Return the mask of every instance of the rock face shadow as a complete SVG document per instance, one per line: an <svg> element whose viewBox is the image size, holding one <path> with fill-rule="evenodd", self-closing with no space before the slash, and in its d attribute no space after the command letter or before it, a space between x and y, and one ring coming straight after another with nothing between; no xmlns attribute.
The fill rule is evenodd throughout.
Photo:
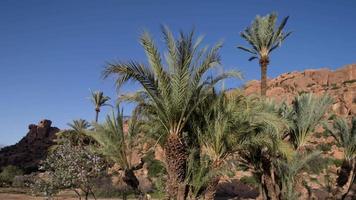
<svg viewBox="0 0 356 200"><path fill-rule="evenodd" d="M257 198L259 194L258 189L242 183L237 179L233 179L219 183L217 191L216 199L219 200L238 199L255 199Z"/></svg>

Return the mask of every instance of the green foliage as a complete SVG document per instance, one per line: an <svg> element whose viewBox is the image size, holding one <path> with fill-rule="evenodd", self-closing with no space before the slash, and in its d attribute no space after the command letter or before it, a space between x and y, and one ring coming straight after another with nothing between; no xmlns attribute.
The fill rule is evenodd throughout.
<svg viewBox="0 0 356 200"><path fill-rule="evenodd" d="M109 105L111 104L107 104L107 101L111 100L110 99L110 97L104 95L102 91L93 91L95 92L91 92L91 100L95 107L95 109L101 110L100 109L100 107Z"/></svg>
<svg viewBox="0 0 356 200"><path fill-rule="evenodd" d="M4 167L1 172L0 175L0 185L8 185L8 186L12 184L15 177L23 174L23 171L19 168L15 166L11 165L7 165L9 166Z"/></svg>
<svg viewBox="0 0 356 200"><path fill-rule="evenodd" d="M352 117L351 125L349 125L346 119L340 117L336 117L334 120L332 127L324 123L324 127L328 134L332 135L340 146L344 148L344 156L347 161L351 161L351 160L355 159L356 153L356 117Z"/></svg>
<svg viewBox="0 0 356 200"><path fill-rule="evenodd" d="M241 37L244 39L250 44L251 48L248 48L240 46L238 48L252 54L252 57L249 59L250 61L257 58L268 58L269 54L274 50L279 47L282 43L292 32L284 32L284 28L287 22L289 17L284 18L279 26L276 26L277 18L277 13L272 13L262 17L257 15L252 24L241 33Z"/></svg>
<svg viewBox="0 0 356 200"><path fill-rule="evenodd" d="M321 151L326 152L330 151L332 146L330 145L332 144L324 143L320 143L322 144L318 144L316 148Z"/></svg>
<svg viewBox="0 0 356 200"><path fill-rule="evenodd" d="M206 72L220 64L220 60L219 51L222 45L218 43L210 49L205 48L201 48L202 37L195 40L194 31L188 34L180 33L179 38L175 39L173 35L167 27L162 27L163 36L168 52L166 55L166 62L162 63L162 59L157 47L152 38L147 32L143 33L140 39L141 44L145 51L148 61L148 65L136 61L111 63L106 67L103 73L104 77L112 75L117 75L116 83L119 89L125 83L131 80L137 81L143 88L143 90L125 100L131 100L139 103L139 108L150 116L150 122L154 121L155 127L161 129L159 138L164 141L167 134L176 134L181 137L184 128L192 113L201 102L209 96L209 92L215 84L224 79L231 77L241 77L240 73L235 71L226 72L213 77L206 78Z"/></svg>
<svg viewBox="0 0 356 200"><path fill-rule="evenodd" d="M85 135L85 131L90 127L90 123L85 120L81 119L77 120L73 120L73 122L67 124L71 129L61 131L56 134L57 135L56 142L58 144L62 144L68 142L69 142L74 145L84 145L89 143L89 139L88 136ZM56 148L56 146L53 147Z"/></svg>
<svg viewBox="0 0 356 200"><path fill-rule="evenodd" d="M192 197L198 198L202 193L203 191L213 179L219 175L221 175L221 169L219 168L215 168L211 165L213 164L209 157L205 155L205 157L203 154L203 157L197 158L197 154L198 153L193 150L190 155L190 156L188 160L188 165L186 181L190 187L190 189Z"/></svg>
<svg viewBox="0 0 356 200"><path fill-rule="evenodd" d="M307 165L305 166L304 171L308 173L314 174L318 174L322 173L326 168L327 170L329 166L333 164L333 159L329 158L330 157L317 156L315 157L309 161Z"/></svg>
<svg viewBox="0 0 356 200"><path fill-rule="evenodd" d="M106 121L102 124L94 123L94 129L90 131L86 131L86 134L95 140L97 144L91 146L95 151L105 156L109 160L114 162L118 164L123 170L130 169L133 167L131 162L130 162L133 155L133 148L136 147L139 142L140 122L138 121L136 113L134 111L132 118L128 122L128 128L127 133L125 133L123 111L120 111L118 107L118 113L116 117L114 113L110 116L109 114L106 118Z"/></svg>
<svg viewBox="0 0 356 200"><path fill-rule="evenodd" d="M329 96L325 95L321 97L314 96L313 94L303 94L296 97L292 103L292 107L285 104L282 104L279 111L283 117L290 121L290 128L287 133L290 137L292 143L295 149L298 149L304 146L308 140L309 136L315 129L317 125L321 124L324 116L330 107L333 101Z"/></svg>
<svg viewBox="0 0 356 200"><path fill-rule="evenodd" d="M149 166L148 167L148 176L151 177L157 177L166 173L166 169L165 168L164 163L158 160L152 160Z"/></svg>
<svg viewBox="0 0 356 200"><path fill-rule="evenodd" d="M57 184L53 178L54 177L40 178L42 177L37 177L33 179L31 185L30 183L30 187L32 194L37 195L42 195L50 199L59 192L61 187L58 185Z"/></svg>
<svg viewBox="0 0 356 200"><path fill-rule="evenodd" d="M254 187L258 186L259 184L255 177L253 176L244 176L240 178L240 182L247 185Z"/></svg>
<svg viewBox="0 0 356 200"><path fill-rule="evenodd" d="M299 195L295 188L297 181L302 181L296 179L298 174L304 169L312 167L311 165L313 160L320 156L320 152L313 152L311 153L306 155L298 153L294 155L291 159L286 161L278 160L275 163L275 164L277 171L278 177L280 177L281 185L281 192L282 198L280 199L291 200L295 200L299 199Z"/></svg>
<svg viewBox="0 0 356 200"><path fill-rule="evenodd" d="M342 159L338 159L334 158L336 159L332 159L333 164L337 167L341 167L344 161Z"/></svg>
<svg viewBox="0 0 356 200"><path fill-rule="evenodd" d="M42 164L41 168L39 169L44 170L48 173L46 178L39 177L34 184L34 188L44 189L41 191L52 195L51 191L58 191L64 189L71 189L76 191L77 188L81 189L85 194L92 193L93 181L102 174L105 167L105 164L101 158L97 155L93 153L83 146L75 146L68 141L64 143L59 145L54 151L50 152L46 159Z"/></svg>

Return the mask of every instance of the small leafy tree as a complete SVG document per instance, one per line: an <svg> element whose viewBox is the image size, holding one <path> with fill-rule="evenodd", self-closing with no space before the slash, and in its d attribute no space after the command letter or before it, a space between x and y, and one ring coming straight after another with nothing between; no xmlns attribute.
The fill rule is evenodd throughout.
<svg viewBox="0 0 356 200"><path fill-rule="evenodd" d="M84 194L87 200L90 193L95 198L93 190L93 181L102 174L105 167L105 162L103 162L102 158L88 150L88 149L82 146L75 146L68 141L64 143L59 145L58 145L56 149L49 154L46 159L42 164L40 169L46 171L48 174L48 179L40 183L45 185L48 184L46 188L71 189L77 193L79 200L81 197L80 192L76 190L79 188Z"/></svg>

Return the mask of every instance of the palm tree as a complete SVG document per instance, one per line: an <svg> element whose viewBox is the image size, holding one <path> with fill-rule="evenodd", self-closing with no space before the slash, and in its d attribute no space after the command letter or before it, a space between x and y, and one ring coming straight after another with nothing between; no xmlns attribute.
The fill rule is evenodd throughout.
<svg viewBox="0 0 356 200"><path fill-rule="evenodd" d="M280 111L281 115L287 119L290 123L290 128L285 136L289 136L291 142L296 150L302 150L305 146L307 142L309 137L313 132L317 126L321 124L324 116L332 104L333 100L330 96L326 95L318 97L310 93L305 95L305 93L296 97L293 101L291 106L283 104Z"/></svg>
<svg viewBox="0 0 356 200"><path fill-rule="evenodd" d="M199 169L197 170L198 178L205 180L208 178L208 183L205 182L204 199L214 199L217 186L221 176L224 174L228 164L235 161L238 154L242 155L247 151L251 151L250 147L258 145L262 148L268 146L275 146L273 143L277 143L280 138L277 134L281 133L285 126L285 121L278 116L277 114L266 109L259 99L255 99L251 97L246 97L240 94L230 95L223 92L215 98L210 99L209 102L202 111L201 118L204 118L204 122L198 128L198 134L200 150L200 155L201 159L197 161ZM205 171L208 170L207 176L199 177L201 170ZM207 181L197 181L193 174L191 179L200 184ZM282 144L274 144L277 146L282 147ZM247 160L240 159L243 163Z"/></svg>
<svg viewBox="0 0 356 200"><path fill-rule="evenodd" d="M270 61L269 57L271 52L281 45L281 43L292 33L290 32L285 33L283 30L287 22L289 17L285 17L282 21L280 25L276 28L277 17L277 13L272 13L262 17L258 15L249 27L244 30L241 34L241 37L247 41L251 46L250 48L246 47L240 46L238 48L252 54L252 57L249 58L249 61L251 61L258 58L260 63L261 71L261 95L264 96L266 95L267 85L267 67Z"/></svg>
<svg viewBox="0 0 356 200"><path fill-rule="evenodd" d="M164 142L164 147L166 159L166 165L169 179L167 185L168 193L171 198L185 199L185 190L186 186L184 182L186 174L186 161L188 155L186 145L183 136L184 129L189 121L191 114L202 101L208 96L211 89L218 82L229 77L240 77L240 73L234 71L226 72L215 77L206 78L205 74L208 70L217 66L220 64L219 50L222 45L218 43L210 49L206 48L199 48L203 38L198 38L195 42L194 31L188 34L180 33L179 39L175 39L172 33L167 27L163 27L162 30L164 38L168 51L166 55L166 63L162 62L160 54L150 35L146 31L141 37L141 44L145 51L148 58L148 65L136 61L111 63L107 66L103 73L105 78L111 75L117 75L116 83L119 88L125 83L130 80L137 81L143 88L142 94L147 97L146 108L150 110L151 114L155 115L154 119L157 120L156 126L161 126L163 131L160 137ZM193 135L190 131L187 135Z"/></svg>
<svg viewBox="0 0 356 200"><path fill-rule="evenodd" d="M283 160L279 159L275 161L276 171L280 180L281 191L280 200L290 200L307 199L306 194L298 193L298 186L302 185L303 180L303 176L300 176L300 173L304 170L308 170L308 168L313 168L314 161L320 156L321 152L315 150L314 152L306 154L307 155L297 152L287 160Z"/></svg>
<svg viewBox="0 0 356 200"><path fill-rule="evenodd" d="M334 122L332 127L325 125L324 126L328 133L333 136L338 144L343 147L344 153L344 160L338 173L337 184L337 188L334 192L333 196L338 197L335 199L345 199L349 192L353 182L354 182L356 174L356 117L352 118L351 126L349 126L347 121L343 118L337 117Z"/></svg>
<svg viewBox="0 0 356 200"><path fill-rule="evenodd" d="M123 181L135 191L141 193L139 190L139 182L134 172L142 168L144 164L142 160L139 164L136 165L132 163L132 157L134 152L134 148L137 147L139 137L140 129L140 123L135 112L128 122L128 127L126 132L124 117L123 116L123 112L118 111L117 117L113 114L112 116L108 115L104 124L94 123L94 129L90 131L86 131L86 134L91 137L96 141L98 145L93 145L94 150L106 157L109 160L120 166L120 171L123 171Z"/></svg>
<svg viewBox="0 0 356 200"><path fill-rule="evenodd" d="M91 100L95 107L96 116L95 117L95 122L98 122L98 120L100 109L103 106L110 105L106 103L106 102L110 100L110 97L104 95L102 91L94 91L96 92L91 92Z"/></svg>
<svg viewBox="0 0 356 200"><path fill-rule="evenodd" d="M86 143L88 143L89 139L85 134L85 131L90 127L90 123L83 119L78 119L80 120L74 120L72 121L74 122L66 124L70 127L70 129L61 131L56 134L57 136L56 142L59 144L67 141L71 142L71 144L76 146L79 145L83 145Z"/></svg>
<svg viewBox="0 0 356 200"><path fill-rule="evenodd" d="M244 138L237 156L238 165L249 168L252 172L255 178L259 183L260 196L264 199L278 199L280 188L278 181L278 176L273 161L279 159L288 160L294 153L292 147L287 142L283 140L283 134L288 128L288 124L286 120L282 118L264 101L258 98L247 101L245 100L238 104L241 111L235 114L235 126L240 128L240 134L237 136Z"/></svg>

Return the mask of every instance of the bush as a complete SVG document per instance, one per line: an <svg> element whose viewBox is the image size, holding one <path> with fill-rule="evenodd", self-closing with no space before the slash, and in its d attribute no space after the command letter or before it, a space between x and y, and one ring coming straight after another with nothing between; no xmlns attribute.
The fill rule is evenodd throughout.
<svg viewBox="0 0 356 200"><path fill-rule="evenodd" d="M341 167L342 163L343 165L344 160L340 159L335 159L337 158L333 159L333 164L337 167Z"/></svg>
<svg viewBox="0 0 356 200"><path fill-rule="evenodd" d="M15 166L9 165L4 168L0 174L0 185L7 186L8 186L12 185L13 181L13 179L16 177L14 176L22 175L23 173L23 171L19 168Z"/></svg>
<svg viewBox="0 0 356 200"><path fill-rule="evenodd" d="M252 186L257 186L258 184L258 183L254 176L244 176L240 178L240 182L247 185Z"/></svg>
<svg viewBox="0 0 356 200"><path fill-rule="evenodd" d="M331 158L319 156L310 161L310 162L308 166L306 166L306 172L308 173L315 174L319 174L323 172L323 170L327 169L332 163L332 162Z"/></svg>
<svg viewBox="0 0 356 200"><path fill-rule="evenodd" d="M30 175L19 175L14 177L12 184L13 187L19 188L23 188L28 187L32 184L34 175L32 174Z"/></svg>
<svg viewBox="0 0 356 200"><path fill-rule="evenodd" d="M49 199L59 192L59 188L54 182L52 178L52 177L49 176L44 178L45 177L35 176L37 177L33 177L32 183L30 186L32 194L37 195L43 195L47 197Z"/></svg>
<svg viewBox="0 0 356 200"><path fill-rule="evenodd" d="M152 160L149 166L148 167L148 176L151 177L157 177L166 173L166 170L164 165L161 161L157 160Z"/></svg>
<svg viewBox="0 0 356 200"><path fill-rule="evenodd" d="M318 145L317 144L317 149L321 150L323 152L327 152L331 150L331 145L330 144L322 143Z"/></svg>
<svg viewBox="0 0 356 200"><path fill-rule="evenodd" d="M146 164L147 164L148 170L148 177L152 178L164 176L162 175L166 174L166 169L163 162L160 161L155 159L153 150L149 152L148 151L143 159Z"/></svg>

